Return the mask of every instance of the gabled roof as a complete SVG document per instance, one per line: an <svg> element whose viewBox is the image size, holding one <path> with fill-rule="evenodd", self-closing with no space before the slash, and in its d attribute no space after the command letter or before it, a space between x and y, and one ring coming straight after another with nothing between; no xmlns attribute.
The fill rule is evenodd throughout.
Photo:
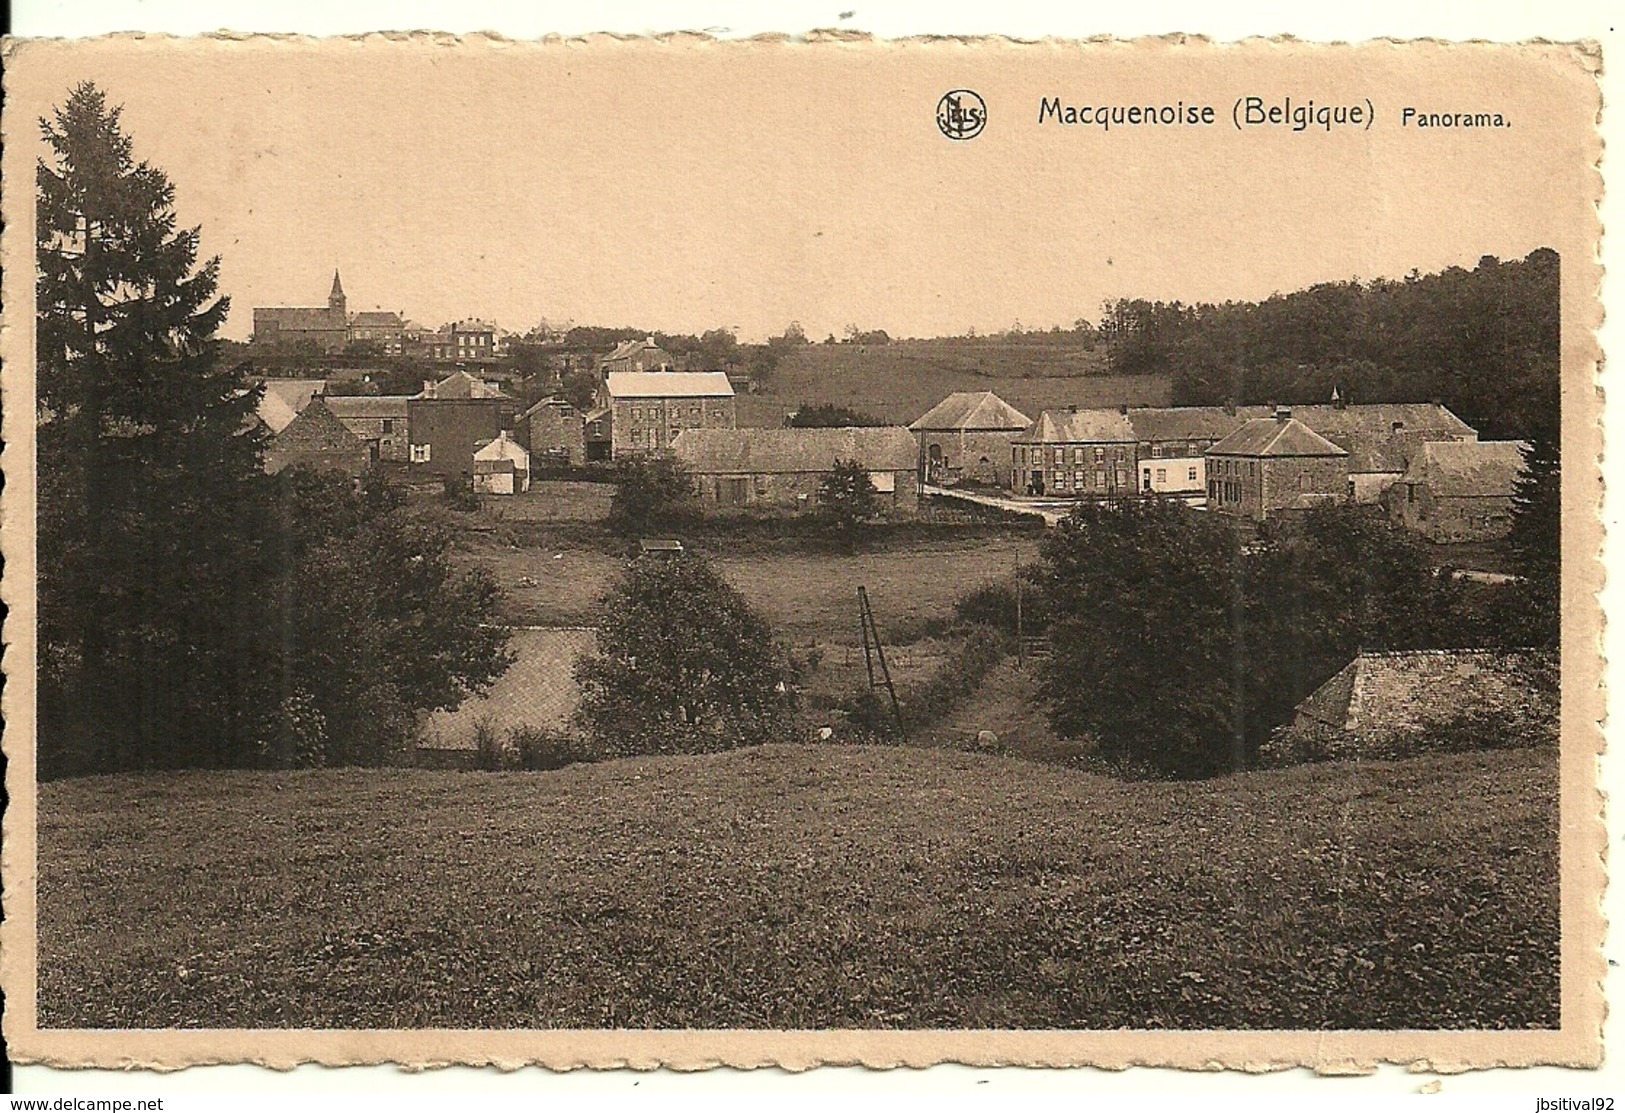
<svg viewBox="0 0 1625 1113"><path fill-rule="evenodd" d="M257 411L260 418L273 433L279 433L307 406L313 396L323 391L326 386L326 380L268 379L264 383L264 390Z"/></svg>
<svg viewBox="0 0 1625 1113"><path fill-rule="evenodd" d="M529 407L518 416L522 419L531 417L545 408L556 407L567 409L573 411L575 407L566 399L556 396L549 396L541 399Z"/></svg>
<svg viewBox="0 0 1625 1113"><path fill-rule="evenodd" d="M506 431L477 448L473 455L475 461L485 461L506 460L516 462L525 462L528 467L529 457L528 450L508 437Z"/></svg>
<svg viewBox="0 0 1625 1113"><path fill-rule="evenodd" d="M459 370L425 389L419 397L429 399L451 399L462 398L491 399L507 397L500 388L476 378L465 371Z"/></svg>
<svg viewBox="0 0 1625 1113"><path fill-rule="evenodd" d="M1317 726L1373 736L1415 733L1467 713L1488 717L1525 708L1545 686L1538 682L1549 677L1555 694L1556 656L1548 651L1522 649L1502 650L1451 649L1362 653L1298 705L1295 727Z"/></svg>
<svg viewBox="0 0 1625 1113"><path fill-rule="evenodd" d="M306 330L343 330L349 326L343 312L327 307L254 307L254 316L257 330L263 322L276 321L283 330L295 331Z"/></svg>
<svg viewBox="0 0 1625 1113"><path fill-rule="evenodd" d="M1261 457L1347 457L1347 451L1314 431L1295 417L1266 417L1250 419L1242 427L1209 448L1208 454Z"/></svg>
<svg viewBox="0 0 1625 1113"><path fill-rule="evenodd" d="M1136 407L1129 410L1127 416L1137 438L1142 442L1157 443L1219 440L1240 428L1249 418L1267 416L1269 411L1264 407L1244 407L1233 413L1220 406L1195 407Z"/></svg>
<svg viewBox="0 0 1625 1113"><path fill-rule="evenodd" d="M476 318L460 320L452 324L450 331L455 332L496 332L495 325Z"/></svg>
<svg viewBox="0 0 1625 1113"><path fill-rule="evenodd" d="M367 327L388 327L397 328L404 327L400 314L392 311L361 311L350 315L350 322L352 326Z"/></svg>
<svg viewBox="0 0 1625 1113"><path fill-rule="evenodd" d="M606 385L610 397L620 399L641 398L704 397L733 397L735 392L727 375L720 371L686 372L658 371L648 372L626 371L611 371L606 377Z"/></svg>
<svg viewBox="0 0 1625 1113"><path fill-rule="evenodd" d="M777 428L773 429L692 429L683 431L672 443L672 453L695 473L738 475L789 473L818 473L830 470L837 461L855 461L872 471L912 471L917 467L918 445L908 428L896 427Z"/></svg>
<svg viewBox="0 0 1625 1113"><path fill-rule="evenodd" d="M1440 439L1476 436L1476 431L1446 407L1438 403L1377 403L1340 406L1329 404L1294 405L1293 416L1303 421L1321 435L1333 438L1346 434L1389 436L1395 433L1409 434L1424 433L1436 435Z"/></svg>
<svg viewBox="0 0 1625 1113"><path fill-rule="evenodd" d="M342 419L396 418L407 419L409 396L364 395L348 396L324 396L325 403L334 415Z"/></svg>
<svg viewBox="0 0 1625 1113"><path fill-rule="evenodd" d="M916 431L1022 431L1031 424L1031 419L990 391L976 392L953 392L907 427Z"/></svg>
<svg viewBox="0 0 1625 1113"><path fill-rule="evenodd" d="M268 450L265 463L266 470L274 474L304 456L323 457L335 453L345 453L364 458L367 450L365 443L347 428L326 405L324 399L319 396L312 399L289 424L276 434Z"/></svg>
<svg viewBox="0 0 1625 1113"><path fill-rule="evenodd" d="M1083 409L1072 411L1046 410L1019 435L1013 439L1015 443L1064 444L1078 443L1093 444L1135 444L1138 438L1126 415L1117 410Z"/></svg>
<svg viewBox="0 0 1625 1113"><path fill-rule="evenodd" d="M602 362L608 362L630 358L646 350L661 351L664 355L664 350L650 338L630 340L619 342L611 352L602 357Z"/></svg>
<svg viewBox="0 0 1625 1113"><path fill-rule="evenodd" d="M1519 475L1524 469L1525 442L1474 442L1426 442L1405 476L1405 481L1425 483L1436 497L1468 497L1509 496Z"/></svg>

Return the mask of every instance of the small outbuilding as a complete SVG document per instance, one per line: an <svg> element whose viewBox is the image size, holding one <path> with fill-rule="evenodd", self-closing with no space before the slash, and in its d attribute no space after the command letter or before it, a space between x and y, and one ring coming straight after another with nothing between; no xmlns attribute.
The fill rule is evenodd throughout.
<svg viewBox="0 0 1625 1113"><path fill-rule="evenodd" d="M1392 759L1433 751L1498 748L1556 743L1558 735L1559 673L1555 651L1528 649L1451 649L1361 653L1297 706L1292 723L1278 731L1260 752L1262 762L1275 765L1327 760Z"/></svg>
<svg viewBox="0 0 1625 1113"><path fill-rule="evenodd" d="M500 432L497 437L478 448L473 455L473 483L475 492L502 495L512 495L528 491L530 483L530 454L527 448L510 438L506 432Z"/></svg>

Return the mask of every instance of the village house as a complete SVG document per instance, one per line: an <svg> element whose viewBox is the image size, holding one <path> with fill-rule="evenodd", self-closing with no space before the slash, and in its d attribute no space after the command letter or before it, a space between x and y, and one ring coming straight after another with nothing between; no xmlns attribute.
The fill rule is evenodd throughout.
<svg viewBox="0 0 1625 1113"><path fill-rule="evenodd" d="M907 427L918 437L919 468L925 482L944 486L964 481L998 486L1009 480L1005 470L1010 467L1012 440L1030 426L1032 420L991 392L954 392Z"/></svg>
<svg viewBox="0 0 1625 1113"><path fill-rule="evenodd" d="M336 269L327 304L323 307L254 307L252 343L268 346L284 346L308 341L321 351L330 354L342 351L350 339L345 295Z"/></svg>
<svg viewBox="0 0 1625 1113"><path fill-rule="evenodd" d="M1437 543L1449 543L1494 540L1506 536L1512 525L1512 501L1515 482L1524 469L1525 442L1470 442L1432 442L1424 444L1401 479L1388 490L1387 503L1390 519Z"/></svg>
<svg viewBox="0 0 1625 1113"><path fill-rule="evenodd" d="M515 438L527 446L536 461L579 466L586 462L586 423L582 414L565 399L554 396L540 400L526 410L515 421Z"/></svg>
<svg viewBox="0 0 1625 1113"><path fill-rule="evenodd" d="M386 311L362 311L349 315L350 341L377 344L382 353L388 355L402 355L405 324L402 314Z"/></svg>
<svg viewBox="0 0 1625 1113"><path fill-rule="evenodd" d="M736 423L734 390L723 372L665 372L611 371L606 378L602 393L609 410L608 421L612 458L666 451L684 429L733 429Z"/></svg>
<svg viewBox="0 0 1625 1113"><path fill-rule="evenodd" d="M816 506L819 487L838 462L856 462L868 471L880 512L886 516L912 517L919 508L918 446L913 434L903 427L848 427L844 428L694 429L683 431L673 442L672 453L696 478L702 502L715 507L743 507L801 511Z"/></svg>
<svg viewBox="0 0 1625 1113"><path fill-rule="evenodd" d="M1267 416L1268 410L1255 407L1256 413L1245 416L1234 407L1144 407L1128 409L1127 416L1136 438L1140 493L1190 500L1205 499L1207 494L1207 449L1236 431L1252 416Z"/></svg>
<svg viewBox="0 0 1625 1113"><path fill-rule="evenodd" d="M473 487L476 492L501 495L511 495L528 492L530 484L530 454L528 448L512 439L505 430L495 438L477 449L473 455Z"/></svg>
<svg viewBox="0 0 1625 1113"><path fill-rule="evenodd" d="M406 462L409 456L409 441L407 433L409 396L357 395L334 396L325 397L328 408L349 430L367 444L374 462Z"/></svg>
<svg viewBox="0 0 1625 1113"><path fill-rule="evenodd" d="M640 372L671 371L675 366L672 356L658 345L651 336L641 340L622 341L610 352L599 359L599 370L606 375L612 372Z"/></svg>
<svg viewBox="0 0 1625 1113"><path fill-rule="evenodd" d="M1013 465L1010 489L1016 493L1084 498L1115 498L1135 494L1137 437L1125 411L1072 409L1067 411L1045 411L1011 442Z"/></svg>
<svg viewBox="0 0 1625 1113"><path fill-rule="evenodd" d="M1363 504L1379 503L1385 491L1398 481L1426 443L1445 442L1469 443L1477 440L1477 431L1439 402L1407 403L1346 404L1336 392L1332 403L1293 407L1293 415L1308 427L1349 453L1349 494L1353 501Z"/></svg>
<svg viewBox="0 0 1625 1113"><path fill-rule="evenodd" d="M265 451L263 466L267 473L276 474L291 466L303 466L317 470L336 471L351 477L358 477L366 473L372 462L368 445L352 433L329 409L324 398L318 394L290 422L273 436Z"/></svg>
<svg viewBox="0 0 1625 1113"><path fill-rule="evenodd" d="M408 462L414 472L472 479L475 450L513 428L518 412L517 402L497 389L460 371L437 383L428 383L420 395L407 399Z"/></svg>
<svg viewBox="0 0 1625 1113"><path fill-rule="evenodd" d="M1393 759L1430 751L1505 745L1557 744L1558 688L1557 656L1551 651L1520 649L1448 649L1361 653L1298 705L1292 722L1278 731L1261 750L1260 761L1273 765L1330 760Z"/></svg>
<svg viewBox="0 0 1625 1113"><path fill-rule="evenodd" d="M1258 522L1280 513L1345 499L1348 493L1348 452L1294 418L1292 409L1280 406L1272 417L1249 419L1235 432L1207 448L1208 507Z"/></svg>
<svg viewBox="0 0 1625 1113"><path fill-rule="evenodd" d="M456 321L445 330L450 336L451 347L455 354L451 357L459 361L493 361L497 356L497 330L495 325L478 319Z"/></svg>

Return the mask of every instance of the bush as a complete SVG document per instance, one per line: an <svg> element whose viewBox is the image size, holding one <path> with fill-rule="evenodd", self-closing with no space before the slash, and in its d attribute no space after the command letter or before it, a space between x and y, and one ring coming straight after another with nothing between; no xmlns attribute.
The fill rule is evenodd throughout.
<svg viewBox="0 0 1625 1113"><path fill-rule="evenodd" d="M695 486L691 475L679 462L666 457L633 457L619 463L615 471L616 488L607 522L611 529L625 536L637 536L658 528L691 523L700 515Z"/></svg>
<svg viewBox="0 0 1625 1113"><path fill-rule="evenodd" d="M514 755L518 768L530 771L544 771L562 768L569 765L597 761L600 755L584 738L565 731L554 731L543 728L523 726L514 728L509 732L507 750Z"/></svg>
<svg viewBox="0 0 1625 1113"><path fill-rule="evenodd" d="M1010 644L998 632L977 627L926 681L898 686L898 698L905 731L911 734L940 720L968 701L992 671L1010 653ZM898 738L896 721L888 694L864 687L848 698L843 709L852 730L860 736L881 740L894 740Z"/></svg>
<svg viewBox="0 0 1625 1113"><path fill-rule="evenodd" d="M444 500L448 507L459 512L473 512L478 510L481 505L468 476L448 475L442 476L442 491Z"/></svg>
<svg viewBox="0 0 1625 1113"><path fill-rule="evenodd" d="M972 589L955 603L955 617L964 622L988 626L1012 636L1018 632L1016 586L1012 578L986 582ZM1021 632L1027 636L1040 635L1050 622L1047 603L1037 585L1025 581L1021 586Z"/></svg>

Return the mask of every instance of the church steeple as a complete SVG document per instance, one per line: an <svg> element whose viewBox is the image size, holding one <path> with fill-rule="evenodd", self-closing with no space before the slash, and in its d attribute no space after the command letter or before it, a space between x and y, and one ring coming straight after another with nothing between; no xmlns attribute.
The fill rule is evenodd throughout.
<svg viewBox="0 0 1625 1113"><path fill-rule="evenodd" d="M340 280L339 271L335 269L331 290L329 295L328 304L330 310L342 315L346 313L346 297Z"/></svg>

